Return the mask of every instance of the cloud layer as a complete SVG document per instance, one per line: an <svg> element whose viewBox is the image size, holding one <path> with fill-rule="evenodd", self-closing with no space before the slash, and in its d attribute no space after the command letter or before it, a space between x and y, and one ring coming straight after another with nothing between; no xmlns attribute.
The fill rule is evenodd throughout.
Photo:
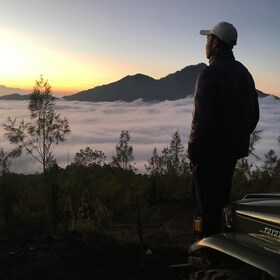
<svg viewBox="0 0 280 280"><path fill-rule="evenodd" d="M115 151L115 147L118 143L120 134L122 130L129 130L131 138L130 143L133 147L136 165L140 172L145 172L144 165L151 156L153 148L156 146L159 152L165 147L170 144L171 136L178 128L183 143L186 149L192 115L191 115L193 98L180 99L182 100L159 102L161 103L148 103L138 100L130 103L120 102L107 102L97 103L60 100L56 101L55 110L70 121L71 134L67 137L67 141L56 147L54 154L60 167L64 167L69 163L73 161L75 154L88 146L95 150L102 150L106 155L109 163ZM261 136L261 140L256 146L256 154L262 157L269 149L273 149L279 154L280 147L277 140L280 135L280 101L269 97L260 99L261 118L257 128L259 130L263 130ZM8 116L19 120L24 119L29 120L29 113L27 107L28 103L24 101L0 101L0 147L3 147L5 151L10 151L12 147L4 136L3 124L6 120ZM18 173L33 173L42 171L40 165L29 156L23 155L18 159L13 161L11 170Z"/></svg>

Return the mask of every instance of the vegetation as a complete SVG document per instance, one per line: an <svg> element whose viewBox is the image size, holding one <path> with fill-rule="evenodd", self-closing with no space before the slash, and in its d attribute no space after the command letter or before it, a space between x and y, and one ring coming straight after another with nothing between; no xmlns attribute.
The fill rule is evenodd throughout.
<svg viewBox="0 0 280 280"><path fill-rule="evenodd" d="M89 147L82 149L77 153L74 161L64 169L54 165L47 169L46 174L53 187L52 189L46 188L41 183L40 174L32 175L21 175L9 173L9 166L11 158L1 149L0 154L0 166L2 171L0 185L0 223L2 230L12 229L21 227L46 232L50 231L50 200L57 209L55 210L59 233L68 230L107 232L116 235L120 238L140 238L140 242L143 242L143 232L148 225L159 224L157 210L174 205L189 205L189 211L191 206L191 177L185 151L178 130L173 134L169 146L164 148L159 155L155 146L146 167L149 174L137 174L130 163L133 158L133 150L129 144L129 132L125 131L120 134L120 142L116 147L116 154L110 163L106 163L105 155L100 151L94 151ZM246 159L240 160L237 166L233 182L232 199L240 198L245 194L251 192L271 192L279 191L280 181L280 159L276 152L271 150L266 153L264 162L258 168ZM115 164L118 157L119 164ZM53 194L54 200L50 199Z"/></svg>
<svg viewBox="0 0 280 280"><path fill-rule="evenodd" d="M129 131L122 131L120 135L120 140L118 145L116 145L116 155L113 156L112 161L112 165L123 169L124 170L132 170L136 171L136 169L133 162L134 158L133 151L133 147L127 143L130 141L130 135Z"/></svg>
<svg viewBox="0 0 280 280"><path fill-rule="evenodd" d="M14 156L20 156L23 150L24 150L42 165L44 176L46 180L46 171L49 166L54 163L53 152L55 146L66 140L66 136L70 131L68 120L60 117L60 114L55 113L53 108L55 104L54 98L51 94L51 86L41 76L39 81L37 81L32 94L31 95L28 107L30 114L30 118L29 122L21 121L17 125L17 120L10 117L8 117L6 125L4 123L5 135L9 141L16 146L11 154Z"/></svg>
<svg viewBox="0 0 280 280"><path fill-rule="evenodd" d="M51 87L46 79L46 82L41 75L40 80L36 81L33 92L31 95L28 107L30 114L30 121L21 120L18 124L16 119L9 117L4 125L5 135L11 143L15 145L15 147L8 157L17 157L21 155L23 150L43 166L43 188L50 190L50 210L53 214L53 221L54 231L57 232L57 202L56 185L48 180L47 170L56 164L53 155L53 151L56 145L66 140L66 136L70 131L68 120L65 118L61 118L60 114L54 112L54 104L55 106L54 98L51 93ZM4 165L5 157L4 155L2 163L3 162ZM4 182L2 188L4 188L5 184Z"/></svg>
<svg viewBox="0 0 280 280"><path fill-rule="evenodd" d="M147 174L138 174L134 162L133 148L130 144L130 132L125 130L121 132L119 142L115 147L115 153L109 163L104 153L91 147L86 147L78 152L73 161L65 168L61 168L56 164L52 154L54 146L66 140L66 136L70 131L67 119L63 119L53 111L54 100L51 96L49 83L42 78L37 82L28 108L30 112L30 121L26 122L22 120L19 124L10 118L4 125L8 139L17 147L9 154L0 148L0 229L1 233L15 231L41 234L50 232L55 227L55 234L70 230L104 232L126 240L139 240L141 244L146 240L147 234L156 228L167 228L171 226L170 210L175 208L176 215L182 215L181 221L192 215L192 198L191 189L192 179L186 152L178 130L173 133L169 145L160 152L154 147L152 154L146 165ZM271 150L266 153L263 163L255 165L246 158L238 162L233 180L232 199L240 198L247 193L254 192L274 192L279 191L280 181L280 160L279 153ZM42 183L42 174L22 175L11 173L9 169L13 156L19 156L23 150L42 163L44 183ZM257 131L253 134L249 152L254 153L254 146L261 138L261 132ZM174 224L174 230L179 228L180 224ZM185 227L191 227L191 221ZM280 136L278 140L280 148Z"/></svg>

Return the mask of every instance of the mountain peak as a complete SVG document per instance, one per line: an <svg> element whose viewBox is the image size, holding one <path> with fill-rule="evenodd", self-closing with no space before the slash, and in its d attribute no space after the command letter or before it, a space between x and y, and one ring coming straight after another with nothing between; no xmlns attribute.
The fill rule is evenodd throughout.
<svg viewBox="0 0 280 280"><path fill-rule="evenodd" d="M27 94L21 95L17 93L13 93L11 94L0 96L0 100L30 100L30 98L31 94Z"/></svg>
<svg viewBox="0 0 280 280"><path fill-rule="evenodd" d="M145 75L141 73L136 73L138 74L131 75L127 75L126 78L138 78L136 79L141 78L152 78L147 75Z"/></svg>
<svg viewBox="0 0 280 280"><path fill-rule="evenodd" d="M208 66L204 63L198 63L200 64L187 66L182 69L177 71L157 80L149 76L139 73L132 75L128 75L117 81L106 85L100 86L68 96L64 96L64 99L69 100L100 102L122 101L130 102L138 99L142 99L145 101L157 101L181 99L194 94L196 80L200 72ZM257 90L258 96L261 97L265 97L269 95Z"/></svg>
<svg viewBox="0 0 280 280"><path fill-rule="evenodd" d="M0 85L0 96L5 95L17 93L20 94L24 94L26 93L22 90L18 88L14 88L8 87L4 85Z"/></svg>
<svg viewBox="0 0 280 280"><path fill-rule="evenodd" d="M188 66L176 72L158 80L146 75L139 73L126 76L120 80L106 85L100 86L68 96L63 96L67 100L91 101L95 102L104 101L115 101L120 100L129 102L141 98L146 101L152 101L157 100L157 101L181 99L193 94L195 85L196 79L201 70L205 68L207 64L199 63L201 64Z"/></svg>

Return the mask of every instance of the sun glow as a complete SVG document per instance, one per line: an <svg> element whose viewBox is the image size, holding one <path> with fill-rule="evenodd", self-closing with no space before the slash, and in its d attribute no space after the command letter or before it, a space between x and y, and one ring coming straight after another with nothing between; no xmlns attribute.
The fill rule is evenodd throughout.
<svg viewBox="0 0 280 280"><path fill-rule="evenodd" d="M66 46L61 45L56 48L51 44L47 45L43 43L43 39L33 36L14 32L9 30L4 32L0 29L2 37L0 39L0 68L1 84L8 86L15 86L24 89L32 89L37 79L42 75L48 80L54 91L61 93L75 93L79 91L88 89L101 84L107 81L109 72L105 69L112 69L109 66L110 59L92 54L82 54L78 52L72 52L66 49Z"/></svg>
<svg viewBox="0 0 280 280"><path fill-rule="evenodd" d="M26 57L24 55L14 44L1 40L0 43L0 73L2 77L9 76L14 74L18 74L26 69L27 63Z"/></svg>

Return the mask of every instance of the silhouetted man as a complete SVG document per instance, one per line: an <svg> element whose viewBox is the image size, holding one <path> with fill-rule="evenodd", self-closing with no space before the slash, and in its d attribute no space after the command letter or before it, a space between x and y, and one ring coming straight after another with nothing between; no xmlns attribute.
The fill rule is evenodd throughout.
<svg viewBox="0 0 280 280"><path fill-rule="evenodd" d="M259 119L259 108L257 95L253 78L249 72L240 62L236 61L232 51L233 47L237 42L237 32L235 28L232 24L225 22L220 22L210 30L201 30L199 34L207 36L206 51L206 55L209 60L209 66L199 74L196 84L194 102L193 117L188 145L188 155L193 169L193 173L200 190L200 198L203 220L204 235L207 235L219 232L220 228L220 223L221 211L227 202L231 191L231 183L237 159L248 156L249 148L250 135L254 130Z"/></svg>

